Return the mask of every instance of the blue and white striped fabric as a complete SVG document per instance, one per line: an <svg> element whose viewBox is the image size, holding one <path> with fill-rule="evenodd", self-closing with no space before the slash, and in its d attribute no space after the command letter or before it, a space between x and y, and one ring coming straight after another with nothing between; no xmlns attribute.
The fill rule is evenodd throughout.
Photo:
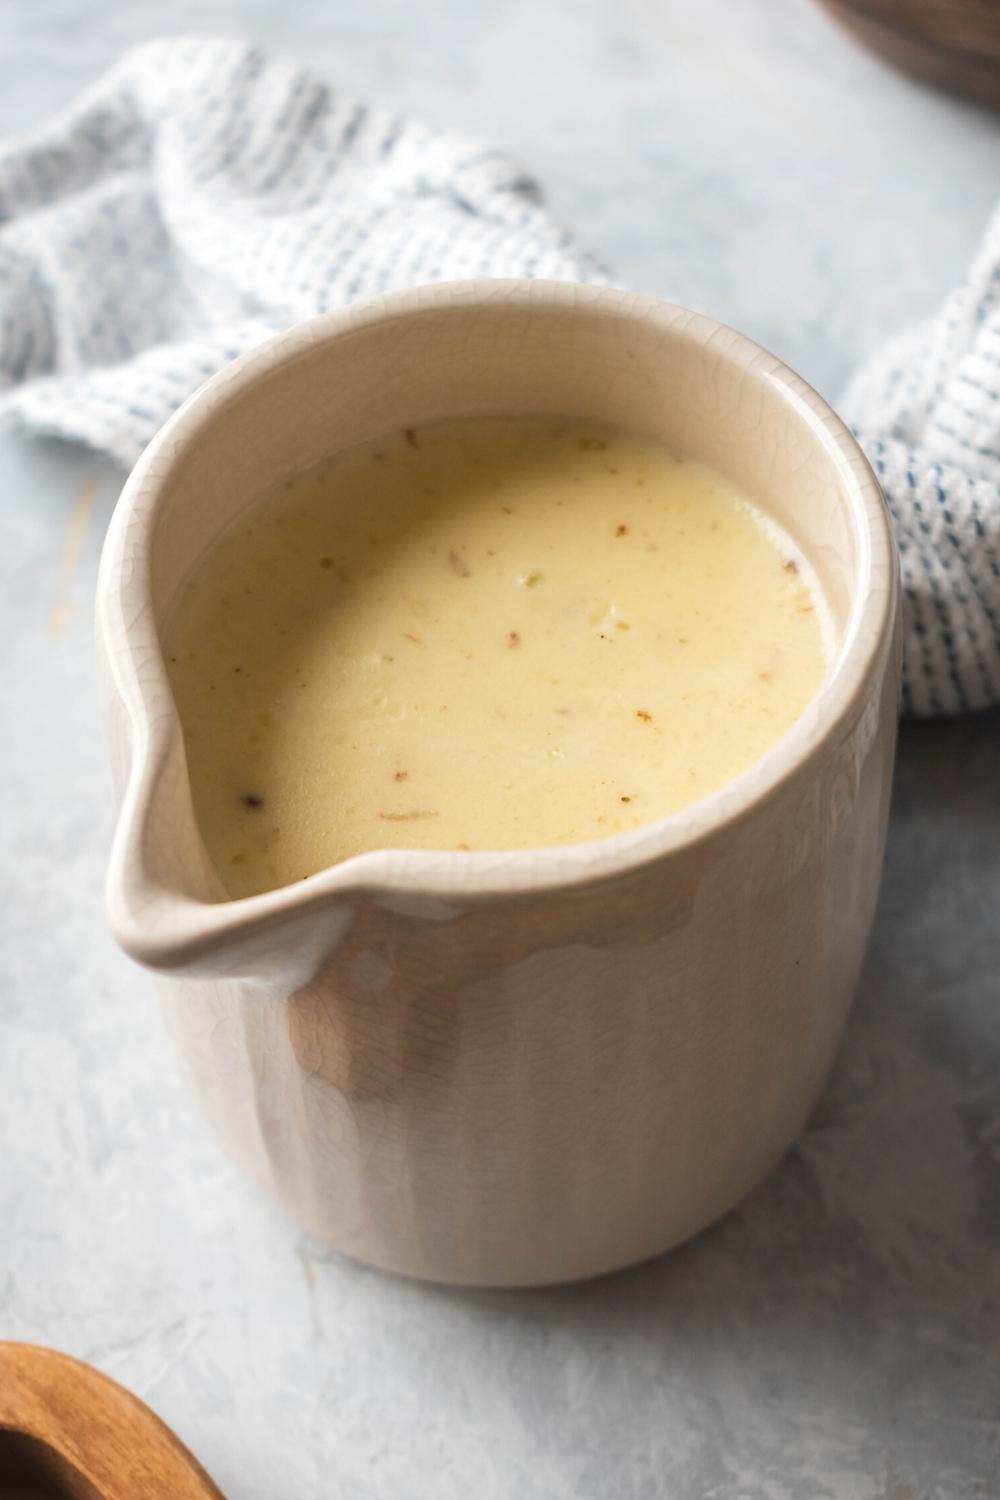
<svg viewBox="0 0 1000 1500"><path fill-rule="evenodd" d="M483 276L531 276L573 280L606 279L540 206L538 189L500 154L343 97L309 72L235 40L199 36L151 42L132 51L93 89L39 134L0 150L0 393L0 412L12 413L37 430L88 443L130 466L161 423L210 374L278 329L352 300L419 283Z"/></svg>
<svg viewBox="0 0 1000 1500"><path fill-rule="evenodd" d="M906 630L904 649L904 710L921 716L953 713L1000 704L1000 210L996 211L968 275L935 317L916 329L887 342L853 378L839 406L854 427L886 491L895 524L903 575Z"/></svg>
<svg viewBox="0 0 1000 1500"><path fill-rule="evenodd" d="M502 155L342 97L308 72L237 41L194 37L152 42L129 53L100 83L46 129L0 151L0 410L35 430L86 443L129 465L169 414L208 375L279 328L355 299L418 283L489 275L604 281L605 274L543 210L536 187ZM886 486L900 541L907 613L903 707L916 714L950 713L1000 703L1000 218L996 219L969 279L928 326L887 346L852 383L842 404Z"/></svg>

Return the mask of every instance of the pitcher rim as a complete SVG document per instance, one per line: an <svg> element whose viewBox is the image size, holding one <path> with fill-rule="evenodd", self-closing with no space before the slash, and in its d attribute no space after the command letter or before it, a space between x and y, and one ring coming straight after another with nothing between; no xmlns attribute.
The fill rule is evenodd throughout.
<svg viewBox="0 0 1000 1500"><path fill-rule="evenodd" d="M891 635L898 605L898 568L888 511L878 482L852 433L809 383L753 340L720 322L658 298L585 284L511 279L453 282L409 289L314 317L275 335L219 371L187 399L154 437L125 482L103 549L97 592L98 635L113 689L128 719L130 761L110 856L106 889L108 916L116 940L131 956L155 968L175 969L211 955L213 949L320 909L349 893L361 892L418 905L430 913L485 900L574 892L629 875L737 823L799 771L852 718ZM157 782L182 732L169 687L149 594L150 540L165 481L181 455L197 440L210 415L266 374L325 343L377 323L500 302L522 308L572 308L593 317L632 317L698 344L715 342L719 357L737 365L746 378L768 382L815 436L840 476L858 549L857 581L835 658L802 715L756 762L697 802L637 829L578 844L490 852L380 849L354 855L296 883L247 897L208 902L167 887L151 873L145 845Z"/></svg>

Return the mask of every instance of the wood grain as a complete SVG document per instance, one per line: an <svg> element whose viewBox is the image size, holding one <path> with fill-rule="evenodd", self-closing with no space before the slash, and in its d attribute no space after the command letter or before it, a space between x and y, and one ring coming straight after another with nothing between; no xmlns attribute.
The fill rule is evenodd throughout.
<svg viewBox="0 0 1000 1500"><path fill-rule="evenodd" d="M133 1395L105 1375L62 1353L26 1344L0 1343L0 1497L15 1485L60 1500L223 1500L209 1476L164 1423Z"/></svg>
<svg viewBox="0 0 1000 1500"><path fill-rule="evenodd" d="M1000 0L819 0L826 10L857 39L898 69L959 97L1000 109Z"/></svg>

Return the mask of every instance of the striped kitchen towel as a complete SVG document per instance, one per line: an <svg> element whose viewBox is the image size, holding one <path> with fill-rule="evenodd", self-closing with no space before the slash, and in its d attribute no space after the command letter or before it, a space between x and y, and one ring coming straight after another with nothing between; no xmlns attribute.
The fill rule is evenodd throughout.
<svg viewBox="0 0 1000 1500"><path fill-rule="evenodd" d="M606 273L546 214L534 184L498 153L345 98L308 72L238 41L198 36L151 42L129 53L101 82L41 132L0 150L0 410L36 430L89 444L128 465L186 395L223 364L277 330L328 308L416 283L487 276L606 281ZM904 708L919 714L949 713L1000 702L1000 221L996 220L969 279L928 326L890 345L852 382L843 404L885 485L897 527L905 585Z"/></svg>
<svg viewBox="0 0 1000 1500"><path fill-rule="evenodd" d="M953 713L1000 704L1000 208L994 214L969 273L933 318L880 348L850 382L838 408L855 429L883 485L894 520L902 568L905 616L903 710L924 716Z"/></svg>
<svg viewBox="0 0 1000 1500"><path fill-rule="evenodd" d="M607 278L543 209L537 188L501 154L346 98L307 71L237 40L198 36L149 42L126 54L112 71L44 131L0 150L0 393L0 407L36 430L87 443L130 466L165 418L210 374L275 331L344 303L419 283L485 276L601 280Z"/></svg>

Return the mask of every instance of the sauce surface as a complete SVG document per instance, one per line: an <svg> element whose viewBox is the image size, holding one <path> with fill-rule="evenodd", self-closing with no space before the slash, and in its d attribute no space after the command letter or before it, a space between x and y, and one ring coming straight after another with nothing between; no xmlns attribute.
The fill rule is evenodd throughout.
<svg viewBox="0 0 1000 1500"><path fill-rule="evenodd" d="M792 724L819 687L826 666L825 609L806 561L780 532L720 476L639 436L566 419L492 418L456 421L391 435L288 482L225 535L183 590L165 639L169 675L183 726L196 815L210 854L230 895L240 896L291 883L358 852L383 847L498 850L573 843L639 827L698 800L757 760Z"/></svg>

